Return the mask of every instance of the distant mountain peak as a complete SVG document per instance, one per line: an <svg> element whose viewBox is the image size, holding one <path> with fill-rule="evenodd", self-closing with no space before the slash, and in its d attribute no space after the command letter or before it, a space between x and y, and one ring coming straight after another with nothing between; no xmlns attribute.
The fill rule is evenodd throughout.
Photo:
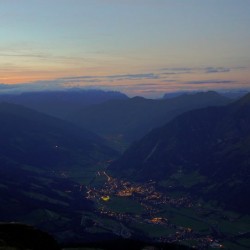
<svg viewBox="0 0 250 250"><path fill-rule="evenodd" d="M210 90L210 91L193 92L191 92L183 94L183 95L192 96L199 96L214 97L221 97L221 96L218 92Z"/></svg>
<svg viewBox="0 0 250 250"><path fill-rule="evenodd" d="M115 91L93 90L73 89L68 90L60 91L48 91L32 92L28 92L17 94L0 94L0 102L4 102L3 101L22 105L44 113L64 119L70 114L75 111L90 105L103 103L110 100L125 100L129 98L126 95L120 92Z"/></svg>
<svg viewBox="0 0 250 250"><path fill-rule="evenodd" d="M218 92L211 90L207 91L184 91L172 92L164 94L163 99L170 99L175 98L181 96L211 96L209 97L214 96L221 96Z"/></svg>
<svg viewBox="0 0 250 250"><path fill-rule="evenodd" d="M136 96L131 98L133 100L146 100L146 98L140 96Z"/></svg>
<svg viewBox="0 0 250 250"><path fill-rule="evenodd" d="M197 92L196 94L207 95L215 95L220 96L220 94L218 92L210 90L210 91L201 92Z"/></svg>

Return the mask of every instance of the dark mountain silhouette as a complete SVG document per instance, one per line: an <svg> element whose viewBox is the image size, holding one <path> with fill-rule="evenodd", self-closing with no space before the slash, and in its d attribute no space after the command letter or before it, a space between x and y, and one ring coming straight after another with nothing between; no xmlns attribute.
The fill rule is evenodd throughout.
<svg viewBox="0 0 250 250"><path fill-rule="evenodd" d="M98 104L112 99L125 99L129 98L126 95L119 92L112 91L92 90L87 90L71 89L73 90L61 91L54 91L34 92L30 92L18 94L4 94L0 95L0 102L6 102L18 104L34 109L41 112L61 118L65 118L67 116L72 112L74 112L85 106L94 104Z"/></svg>
<svg viewBox="0 0 250 250"><path fill-rule="evenodd" d="M173 98L186 94L193 94L197 93L197 91L195 92L182 91L178 91L176 92L172 92L166 93L163 95L163 99L169 99Z"/></svg>
<svg viewBox="0 0 250 250"><path fill-rule="evenodd" d="M7 250L20 250L18 249L27 250L42 250L79 249L93 249L114 250L118 249L125 250L129 249L134 250L149 249L162 250L166 249L171 250L186 250L190 249L189 247L173 244L148 243L137 240L127 240L123 239L109 240L97 240L94 242L78 244L74 243L63 245L61 249L60 245L55 241L55 239L48 234L34 227L23 224L17 223L0 223L0 248Z"/></svg>
<svg viewBox="0 0 250 250"><path fill-rule="evenodd" d="M247 212L250 208L249 196L250 192L250 93L236 102L224 107L212 107L191 111L181 115L165 125L165 126L154 130L138 142L133 144L124 154L119 160L114 163L111 167L117 174L138 180L147 180L151 179L160 180L167 180L174 174L179 173L186 174L197 173L205 178L191 187L190 191L208 199L214 199L227 206L236 210Z"/></svg>
<svg viewBox="0 0 250 250"><path fill-rule="evenodd" d="M220 94L227 97L235 100L240 98L244 96L250 92L248 90L244 90L244 89L242 90L235 90L221 91Z"/></svg>
<svg viewBox="0 0 250 250"><path fill-rule="evenodd" d="M99 160L98 153L100 157L116 154L114 151L105 146L105 141L93 133L79 128L74 125L59 119L49 116L15 104L2 103L0 106L0 114L1 118L0 125L0 134L1 138L0 143L0 157L3 159L10 159L20 164L29 164L45 168L52 168L63 167L70 168L70 165L81 162L81 165L88 164L93 164L94 161Z"/></svg>
<svg viewBox="0 0 250 250"><path fill-rule="evenodd" d="M92 203L85 199L83 195L86 191L84 187L80 188L78 184L71 180L69 176L72 171L76 169L80 171L86 167L92 166L101 161L104 161L118 155L116 152L105 145L105 141L98 136L92 133L79 128L74 125L64 121L15 104L0 103L0 205L0 221L19 221L32 224L54 235L58 235L62 232L67 231L70 236L64 236L64 239L71 238L78 234L77 227L81 221L82 211L92 210Z"/></svg>
<svg viewBox="0 0 250 250"><path fill-rule="evenodd" d="M129 249L134 250L141 250L145 249L145 250L149 249L156 250L189 250L192 248L176 243L171 244L167 243L156 243L148 241L148 242L132 239L117 239L115 240L107 240L99 241L101 240L96 240L96 242L79 244L75 244L71 245L72 246L74 246L74 249L86 249L91 250L89 249L97 250L95 249L106 250L118 250L116 249L125 250ZM69 250L72 249L69 244L68 246ZM68 249L67 247L66 247L67 248L62 248L66 250Z"/></svg>
<svg viewBox="0 0 250 250"><path fill-rule="evenodd" d="M13 223L0 223L0 248L8 250L9 249L16 250L20 249L27 250L25 249L39 250L43 250L47 249L52 250L59 250L61 249L57 242L49 235L48 234L33 227L25 225Z"/></svg>
<svg viewBox="0 0 250 250"><path fill-rule="evenodd" d="M219 93L221 95L234 100L238 99L249 93L249 91L242 89L234 90L221 90L216 93ZM199 91L177 91L175 92L169 92L163 95L163 99L168 99L175 98L175 97L183 95L183 94L192 95L196 93L199 93Z"/></svg>
<svg viewBox="0 0 250 250"><path fill-rule="evenodd" d="M120 100L112 100L98 105L94 105L86 107L80 111L70 115L68 119L84 128L89 129L98 134L107 137L111 136L123 138L124 141L131 142L140 138L154 128L161 126L183 112L194 109L203 107L228 104L230 100L221 96L215 92L205 92L203 93L199 93L188 95L187 94L170 99L153 100L140 97L135 97L130 99Z"/></svg>

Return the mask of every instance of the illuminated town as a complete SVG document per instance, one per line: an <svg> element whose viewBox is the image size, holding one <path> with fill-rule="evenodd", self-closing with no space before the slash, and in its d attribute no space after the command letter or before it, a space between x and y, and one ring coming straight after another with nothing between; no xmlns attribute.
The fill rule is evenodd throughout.
<svg viewBox="0 0 250 250"><path fill-rule="evenodd" d="M86 198L96 203L97 211L101 216L114 219L120 222L121 227L114 229L112 227L108 226L97 220L94 220L93 225L98 227L106 228L107 230L125 238L129 238L133 236L133 232L121 223L128 225L132 223L158 225L164 228L171 229L174 233L159 237L154 238L155 242L168 243L181 243L187 241L196 241L192 248L200 249L219 248L223 248L223 246L220 242L220 237L216 238L215 236L220 234L213 228L214 232L215 231L213 235L205 235L198 232L189 227L178 226L171 222L171 218L169 218L158 216L158 213L167 205L177 208L188 208L199 209L199 205L193 203L191 197L186 196L175 198L170 197L156 190L155 182L151 181L143 184L133 183L115 178L111 177L104 171L98 171L96 175L98 177L105 177L106 181L102 186L98 187L87 186ZM113 211L108 205L115 197L118 197L135 201L139 204L143 210L143 213L139 214Z"/></svg>

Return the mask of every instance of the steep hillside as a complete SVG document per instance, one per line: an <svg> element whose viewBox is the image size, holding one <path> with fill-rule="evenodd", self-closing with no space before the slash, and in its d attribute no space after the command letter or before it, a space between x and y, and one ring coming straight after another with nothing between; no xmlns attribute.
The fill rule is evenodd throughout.
<svg viewBox="0 0 250 250"><path fill-rule="evenodd" d="M78 231L82 215L82 211L87 211L92 209L91 202L84 198L86 192L85 187L71 180L70 175L74 173L78 176L80 171L84 178L84 169L92 167L101 162L117 156L116 152L106 146L104 140L92 133L79 128L67 122L63 121L15 104L0 103L0 204L0 221L17 221L34 225L54 235L61 240L73 239L79 235Z"/></svg>
<svg viewBox="0 0 250 250"><path fill-rule="evenodd" d="M189 191L200 195L209 199L215 199L225 205L238 210L249 211L250 207L249 199L250 181L250 96L249 94L236 102L224 107L212 107L188 112L178 117L161 128L154 130L138 142L133 144L118 161L114 163L111 167L117 174L138 180L145 180L154 179L158 181L169 180L165 183L171 183L175 180L174 176L180 175L185 183L185 176L189 176L193 174L193 185L189 185ZM178 183L184 187L183 183Z"/></svg>
<svg viewBox="0 0 250 250"><path fill-rule="evenodd" d="M106 146L104 140L92 133L77 127L69 123L14 104L2 103L0 106L0 113L1 117L0 126L0 134L1 138L0 143L0 155L1 159L10 160L19 164L29 164L45 168L53 169L58 167L62 168L65 167L70 168L71 165L78 164L82 166L93 163L103 157L109 158L110 156L115 154L115 152Z"/></svg>

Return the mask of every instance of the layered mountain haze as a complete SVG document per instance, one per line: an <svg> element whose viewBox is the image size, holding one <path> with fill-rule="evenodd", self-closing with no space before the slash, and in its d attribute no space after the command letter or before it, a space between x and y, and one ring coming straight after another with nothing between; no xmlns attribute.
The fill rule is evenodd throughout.
<svg viewBox="0 0 250 250"><path fill-rule="evenodd" d="M211 107L188 112L176 118L162 127L154 130L142 139L131 146L118 161L111 165L111 169L121 176L141 181L146 181L152 179L158 181L165 181L165 189L174 184L206 199L218 200L216 201L226 207L235 209L235 210L248 212L250 208L249 198L250 182L250 171L249 167L250 161L250 96L249 94L236 102L224 107ZM191 185L185 185L185 176L190 178L190 174L193 179ZM182 176L181 178L175 178L178 174Z"/></svg>
<svg viewBox="0 0 250 250"><path fill-rule="evenodd" d="M93 131L98 134L108 138L112 137L120 139L125 142L130 143L135 140L139 139L154 128L164 125L164 124L180 114L186 111L198 108L210 106L215 106L228 104L231 100L218 94L218 93L212 91L208 92L203 92L191 94L186 94L170 99L160 99L156 100L150 99L146 99L142 97L136 97L128 99L112 100L106 102L98 105L92 105L84 108L78 112L71 114L67 119L82 127Z"/></svg>
<svg viewBox="0 0 250 250"><path fill-rule="evenodd" d="M0 94L0 102L6 102L23 105L23 106L63 119L69 116L70 113L75 112L79 110L85 106L102 103L109 100L114 99L127 99L128 97L124 94L119 92L113 91L92 90L72 89L71 90L51 91L30 92L26 92L17 94Z"/></svg>

